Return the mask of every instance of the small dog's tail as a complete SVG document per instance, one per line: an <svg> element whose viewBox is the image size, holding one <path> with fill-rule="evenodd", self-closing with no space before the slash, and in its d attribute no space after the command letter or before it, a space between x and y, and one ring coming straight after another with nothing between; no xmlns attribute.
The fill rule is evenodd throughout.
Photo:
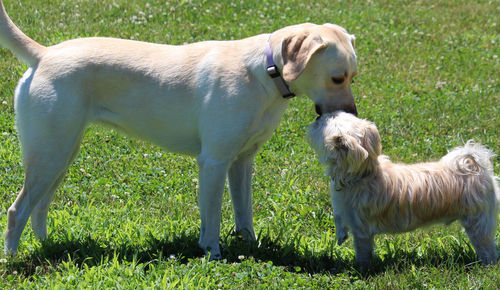
<svg viewBox="0 0 500 290"><path fill-rule="evenodd" d="M466 175L481 175L486 174L491 176L497 201L500 205L500 189L498 183L498 177L495 176L493 170L493 165L491 160L495 155L492 150L479 143L476 143L472 140L468 140L464 146L454 148L440 160L445 163L456 173Z"/></svg>
<svg viewBox="0 0 500 290"><path fill-rule="evenodd" d="M482 175L484 172L493 173L493 167L491 160L495 155L491 150L482 145L471 140L468 140L464 146L456 147L443 157L441 161L446 163L453 171L466 175Z"/></svg>
<svg viewBox="0 0 500 290"><path fill-rule="evenodd" d="M24 34L10 19L5 10L2 0L0 0L0 45L10 50L21 60L31 67L33 67L37 65L41 57L45 52L46 48Z"/></svg>

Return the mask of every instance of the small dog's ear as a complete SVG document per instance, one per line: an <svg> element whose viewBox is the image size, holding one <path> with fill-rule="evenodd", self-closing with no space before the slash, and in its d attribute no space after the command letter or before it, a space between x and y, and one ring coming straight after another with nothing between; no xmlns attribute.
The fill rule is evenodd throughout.
<svg viewBox="0 0 500 290"><path fill-rule="evenodd" d="M332 149L339 150L347 151L348 149L345 139L343 136L330 136L326 138L326 146Z"/></svg>
<svg viewBox="0 0 500 290"><path fill-rule="evenodd" d="M347 148L347 153L345 157L344 162L345 170L351 174L358 175L362 175L364 171L366 166L366 162L365 162L368 158L369 154L367 150L362 147L361 141L354 137L347 135L342 137L344 146Z"/></svg>
<svg viewBox="0 0 500 290"><path fill-rule="evenodd" d="M375 159L381 154L381 142L379 133L375 125L371 124L366 127L365 133L363 139L363 146L368 152L369 156Z"/></svg>
<svg viewBox="0 0 500 290"><path fill-rule="evenodd" d="M362 147L362 146L359 141L355 138L347 135L342 137L343 143L343 144L349 152L350 154L354 154L356 155L358 160L361 161L365 160L368 156L368 153L366 149Z"/></svg>
<svg viewBox="0 0 500 290"><path fill-rule="evenodd" d="M327 146L332 148L336 150L346 152L348 156L357 160L354 162L361 162L368 157L368 153L361 145L357 139L351 136L347 135L342 135L338 136L332 136L327 139Z"/></svg>
<svg viewBox="0 0 500 290"><path fill-rule="evenodd" d="M347 147L345 143L345 138L341 136L332 136L329 143L330 143L332 147L338 150L347 150Z"/></svg>

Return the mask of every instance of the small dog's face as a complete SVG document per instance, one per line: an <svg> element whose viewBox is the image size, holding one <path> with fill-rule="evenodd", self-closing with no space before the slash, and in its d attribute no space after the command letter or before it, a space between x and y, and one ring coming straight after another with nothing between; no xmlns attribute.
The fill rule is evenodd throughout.
<svg viewBox="0 0 500 290"><path fill-rule="evenodd" d="M339 26L331 24L318 25L304 24L295 28L284 40L282 44L283 76L286 81L291 82L292 90L297 93L309 96L315 103L316 112L320 115L338 110L342 110L357 115L354 99L350 86L354 77L357 73L356 55L354 48L355 37Z"/></svg>
<svg viewBox="0 0 500 290"><path fill-rule="evenodd" d="M379 133L375 125L367 120L359 119L353 115L343 112L336 112L331 114L326 114L314 122L310 127L308 138L309 142L318 155L318 160L328 166L328 174L334 178L341 178L346 175L361 177L373 171L377 163L377 158L381 153L381 146Z"/></svg>

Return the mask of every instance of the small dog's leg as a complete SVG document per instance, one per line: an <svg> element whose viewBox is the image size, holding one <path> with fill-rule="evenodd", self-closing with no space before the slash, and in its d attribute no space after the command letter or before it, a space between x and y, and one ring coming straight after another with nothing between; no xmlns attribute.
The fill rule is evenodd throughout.
<svg viewBox="0 0 500 290"><path fill-rule="evenodd" d="M206 255L210 254L210 260L216 260L221 258L221 253L219 243L221 215L222 198L225 181L227 174L229 162L217 161L200 155L197 160L199 165L199 206L201 222L199 245L205 252Z"/></svg>
<svg viewBox="0 0 500 290"><path fill-rule="evenodd" d="M355 259L362 271L368 270L373 254L373 236L368 236L365 234L358 235L353 229L354 244L355 248Z"/></svg>
<svg viewBox="0 0 500 290"><path fill-rule="evenodd" d="M494 236L495 236L496 226L496 214L493 210L493 213L481 213L473 216L469 216L462 219L461 222L475 250L478 257L481 261L483 265L495 264L498 260L498 254Z"/></svg>
<svg viewBox="0 0 500 290"><path fill-rule="evenodd" d="M253 225L252 198L251 185L253 165L253 160L254 154L242 156L232 164L229 170L229 174L228 175L235 219L236 227L236 232L248 241L255 241L256 237Z"/></svg>
<svg viewBox="0 0 500 290"><path fill-rule="evenodd" d="M335 226L337 241L337 243L339 246L343 244L348 237L348 230L346 226L344 224L342 219L340 215L336 215L334 216L335 222Z"/></svg>

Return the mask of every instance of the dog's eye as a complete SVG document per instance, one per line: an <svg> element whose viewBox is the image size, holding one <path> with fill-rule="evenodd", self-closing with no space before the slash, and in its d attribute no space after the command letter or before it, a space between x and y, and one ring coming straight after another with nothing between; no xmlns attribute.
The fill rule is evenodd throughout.
<svg viewBox="0 0 500 290"><path fill-rule="evenodd" d="M344 81L345 80L344 77L332 77L331 79L333 83L338 84L342 84Z"/></svg>

